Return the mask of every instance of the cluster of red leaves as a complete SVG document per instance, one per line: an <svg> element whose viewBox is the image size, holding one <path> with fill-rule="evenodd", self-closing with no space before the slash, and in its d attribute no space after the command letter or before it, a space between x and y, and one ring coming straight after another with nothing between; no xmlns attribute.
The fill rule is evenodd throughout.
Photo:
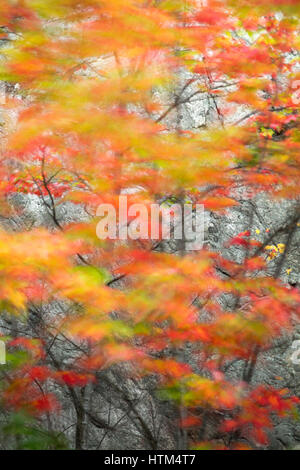
<svg viewBox="0 0 300 470"><path fill-rule="evenodd" d="M258 386L243 400L240 413L233 419L226 420L222 425L222 429L227 432L239 430L241 436L249 438L262 445L268 444L268 435L266 430L272 427L272 422L271 417L272 413L276 413L280 417L285 417L290 415L295 409L295 405L299 404L299 399L296 397L287 397L288 390L277 390L273 388L267 388L263 386Z"/></svg>

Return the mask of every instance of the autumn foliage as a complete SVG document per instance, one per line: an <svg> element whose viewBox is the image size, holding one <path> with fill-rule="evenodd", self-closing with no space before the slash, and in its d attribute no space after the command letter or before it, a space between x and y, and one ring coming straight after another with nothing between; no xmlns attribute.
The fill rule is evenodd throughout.
<svg viewBox="0 0 300 470"><path fill-rule="evenodd" d="M154 379L158 398L173 403L182 448L262 448L268 445L268 430L272 428L273 417L295 416L298 400L285 388L253 383L252 378L260 353L267 350L283 333L291 331L298 320L300 300L299 290L281 281L282 269L289 243L300 222L300 205L289 223L289 236L282 238L281 247L274 242L275 232L257 233L249 217L248 229L226 241L225 248L243 253L239 263L205 245L201 251L168 253L154 240L99 240L96 234L97 208L102 202L118 206L118 196L127 192L129 201L149 204L169 198L194 205L198 203L219 216L263 192L276 202L285 199L300 201L300 146L297 83L299 79L299 0L212 0L202 1L108 0L0 0L1 49L0 80L18 87L16 93L7 93L2 115L15 116L4 123L0 165L1 218L10 220L18 210L13 203L16 193L36 195L46 210L51 222L48 227L1 228L0 236L0 304L4 315L25 323L31 314L37 318L34 337L1 330L8 350L8 364L1 367L1 408L37 419L60 413L61 403L55 387L65 387L76 405L83 388L97 383L98 373L119 365L125 376L138 380ZM178 108L191 99L209 99L214 111L215 121L190 130L177 124ZM77 357L64 368L55 356L53 345L58 335L78 346ZM60 208L73 204L87 216L77 221L64 220ZM242 375L234 381L225 373L231 361L242 361ZM217 420L215 437L207 437L204 428L208 414ZM61 314L46 316L47 306L57 303L65 306ZM233 308L224 308L220 298L226 294L235 300ZM76 432L75 447L82 447L80 432ZM269 262L278 264L274 274L268 272ZM78 404L77 415L85 410Z"/></svg>

